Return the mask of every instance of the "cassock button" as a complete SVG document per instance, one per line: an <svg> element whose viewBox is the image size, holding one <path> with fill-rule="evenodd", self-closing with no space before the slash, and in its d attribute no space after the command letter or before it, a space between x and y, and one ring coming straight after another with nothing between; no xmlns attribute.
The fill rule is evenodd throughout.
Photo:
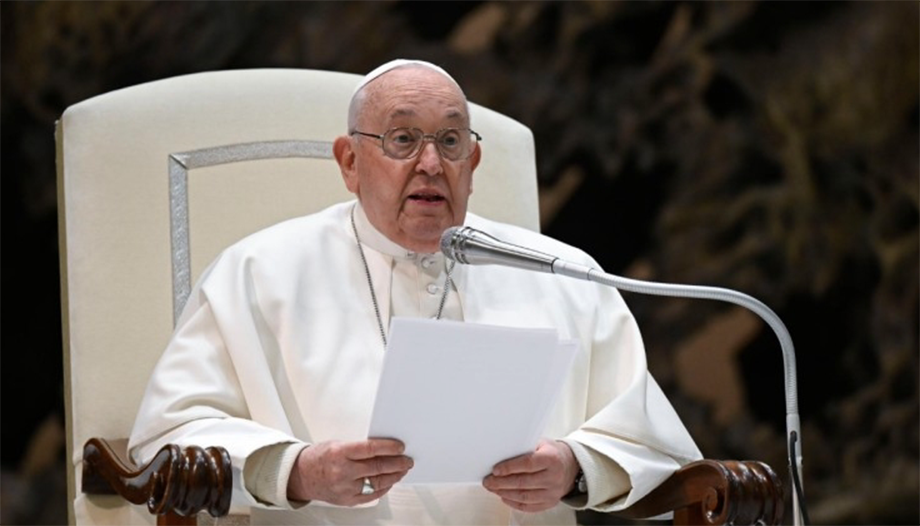
<svg viewBox="0 0 920 526"><path fill-rule="evenodd" d="M431 267L434 263L434 259L426 256L426 257L422 258L421 263L423 267L423 268L427 269Z"/></svg>
<svg viewBox="0 0 920 526"><path fill-rule="evenodd" d="M427 286L427 289L428 293L433 295L438 293L439 289L439 288L436 284L432 283Z"/></svg>

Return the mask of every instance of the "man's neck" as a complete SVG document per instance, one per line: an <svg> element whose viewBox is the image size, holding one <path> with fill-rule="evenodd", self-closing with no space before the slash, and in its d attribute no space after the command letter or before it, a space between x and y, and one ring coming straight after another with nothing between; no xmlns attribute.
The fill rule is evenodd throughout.
<svg viewBox="0 0 920 526"><path fill-rule="evenodd" d="M430 253L437 252L437 249L430 251L417 251L409 249L390 239L373 225L367 216L359 201L357 201L355 209L355 225L361 242L372 249L384 254L399 258L404 258L411 257L417 253Z"/></svg>

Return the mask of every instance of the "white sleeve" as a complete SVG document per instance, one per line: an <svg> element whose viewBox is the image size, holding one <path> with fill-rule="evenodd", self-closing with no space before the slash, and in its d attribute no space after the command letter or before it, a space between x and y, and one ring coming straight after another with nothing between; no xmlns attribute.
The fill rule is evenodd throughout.
<svg viewBox="0 0 920 526"><path fill-rule="evenodd" d="M300 442L288 433L250 420L250 411L238 376L241 364L232 361L210 305L203 291L197 286L189 299L174 335L152 373L129 440L129 455L137 463L147 463L165 444L175 444L181 447L196 445L201 447L222 446L228 450L232 463L233 484L232 507L237 510L252 506L266 507L265 503L256 498L248 491L243 469L249 456L258 449L275 444ZM259 351L258 344L252 344L253 360L258 360ZM244 374L258 374L245 370ZM259 380L271 382L271 378Z"/></svg>
<svg viewBox="0 0 920 526"><path fill-rule="evenodd" d="M287 444L278 444L262 448L250 455L244 467L244 475L247 490L258 499L268 504L289 509L295 509L301 507L309 502L290 501L287 496L287 486L296 461L300 453L308 445L301 443L291 443Z"/></svg>
<svg viewBox="0 0 920 526"><path fill-rule="evenodd" d="M607 512L626 508L656 487L681 466L702 456L674 409L648 371L644 346L637 324L617 291L608 289L600 292L591 359L585 423L566 437L585 473L589 494L585 507Z"/></svg>

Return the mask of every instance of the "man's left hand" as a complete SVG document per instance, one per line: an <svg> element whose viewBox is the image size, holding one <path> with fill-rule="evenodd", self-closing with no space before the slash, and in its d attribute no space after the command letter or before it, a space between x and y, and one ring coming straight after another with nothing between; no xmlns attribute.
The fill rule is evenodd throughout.
<svg viewBox="0 0 920 526"><path fill-rule="evenodd" d="M544 439L540 441L534 452L507 460L495 465L490 476L483 479L483 486L489 491L501 497L505 504L515 509L527 512L538 512L552 508L571 490L579 468L578 463L570 447L565 442Z"/></svg>

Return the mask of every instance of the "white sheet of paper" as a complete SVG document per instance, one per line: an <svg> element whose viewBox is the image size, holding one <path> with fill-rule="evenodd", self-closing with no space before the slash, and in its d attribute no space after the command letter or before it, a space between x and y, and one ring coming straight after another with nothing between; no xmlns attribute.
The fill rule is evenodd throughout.
<svg viewBox="0 0 920 526"><path fill-rule="evenodd" d="M480 483L496 463L533 450L544 430L577 350L576 342L560 342L555 330L511 328L440 320L393 318L391 330L368 436L401 439L406 445L406 454L414 459L414 466L401 483Z"/></svg>

